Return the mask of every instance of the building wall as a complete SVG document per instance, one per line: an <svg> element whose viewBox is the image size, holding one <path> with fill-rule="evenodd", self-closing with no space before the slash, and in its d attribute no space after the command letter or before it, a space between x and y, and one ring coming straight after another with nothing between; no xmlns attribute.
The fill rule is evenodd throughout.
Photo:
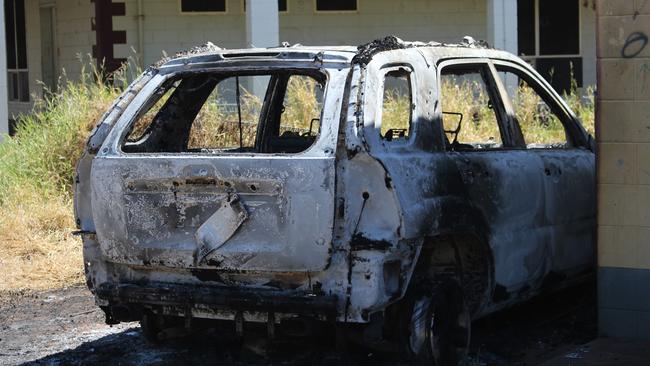
<svg viewBox="0 0 650 366"><path fill-rule="evenodd" d="M58 58L57 62L60 68L64 70L66 75L75 80L80 74L83 64L88 65L91 61L92 47L95 42L95 33L92 29L92 19L94 16L94 3L89 0L56 0L56 40L58 51ZM83 63L80 58L84 59Z"/></svg>
<svg viewBox="0 0 650 366"><path fill-rule="evenodd" d="M650 339L650 126L650 46L642 41L650 35L650 2L643 0L599 0L598 11L599 112L597 126L598 146L598 187L599 215L598 219L599 313L600 332L607 336L629 337ZM640 41L634 42L628 38L636 31Z"/></svg>
<svg viewBox="0 0 650 366"><path fill-rule="evenodd" d="M29 113L32 109L35 98L39 98L43 95L41 64L41 31L40 6L55 6L56 11L56 21L55 26L56 34L57 64L61 72L61 76L68 76L73 80L77 79L81 73L82 65L81 57L85 57L85 64L89 65L95 62L90 59L92 51L92 46L95 42L95 33L91 29L91 20L94 15L94 4L87 0L25 0L27 53L29 78L30 102L8 102L8 109L10 118L22 113Z"/></svg>
<svg viewBox="0 0 650 366"><path fill-rule="evenodd" d="M466 35L471 35L478 39L486 39L486 0L413 0L405 1L383 0L359 0L358 12L316 13L314 0L288 0L288 12L280 12L280 41L310 45L339 45L360 44L391 34L410 40L434 40L446 42L458 42ZM142 0L144 32L144 64L148 65L159 59L163 52L170 54L209 41L226 48L245 48L245 17L243 6L244 0L227 0L227 14L180 14L178 0ZM133 50L138 48L137 0L126 0L126 16L113 17L114 30L127 30L128 45L115 45L116 57L126 57L133 54Z"/></svg>

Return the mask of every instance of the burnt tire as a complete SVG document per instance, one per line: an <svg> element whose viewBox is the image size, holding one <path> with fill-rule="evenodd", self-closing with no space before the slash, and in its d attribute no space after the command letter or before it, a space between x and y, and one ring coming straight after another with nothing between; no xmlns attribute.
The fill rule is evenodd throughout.
<svg viewBox="0 0 650 366"><path fill-rule="evenodd" d="M146 312L142 317L140 321L141 331L144 338L149 344L154 345L160 345L162 342L160 335L161 331L166 328L166 323L164 317L154 314L150 312Z"/></svg>
<svg viewBox="0 0 650 366"><path fill-rule="evenodd" d="M457 365L466 357L469 345L471 330L471 322L470 315L464 300L462 289L455 280L448 280L430 290L419 290L408 296L402 304L401 319L400 323L401 327L402 343L408 356L419 365L452 366Z"/></svg>

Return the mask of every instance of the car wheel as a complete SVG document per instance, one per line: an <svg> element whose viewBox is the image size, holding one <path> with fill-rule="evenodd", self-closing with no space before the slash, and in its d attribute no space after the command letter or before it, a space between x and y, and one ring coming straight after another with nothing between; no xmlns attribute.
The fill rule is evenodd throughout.
<svg viewBox="0 0 650 366"><path fill-rule="evenodd" d="M403 319L402 324L405 347L409 355L420 365L430 365L441 366L456 365L466 356L469 345L471 324L470 316L464 301L461 288L455 281L448 280L431 291L422 291L407 298L404 304L406 308L402 311Z"/></svg>
<svg viewBox="0 0 650 366"><path fill-rule="evenodd" d="M160 333L165 327L165 321L163 317L152 313L147 311L142 317L140 321L141 330L143 336L147 342L153 345L159 345L161 342Z"/></svg>

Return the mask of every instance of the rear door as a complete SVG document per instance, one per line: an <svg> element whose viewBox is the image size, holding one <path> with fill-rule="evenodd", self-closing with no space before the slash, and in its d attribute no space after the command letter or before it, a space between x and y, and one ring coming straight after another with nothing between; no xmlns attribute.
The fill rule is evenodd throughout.
<svg viewBox="0 0 650 366"><path fill-rule="evenodd" d="M249 70L244 74L215 72L181 75L156 76L127 109L93 162L92 171L93 217L102 251L110 260L121 263L189 268L198 267L226 270L283 271L317 271L326 267L330 253L334 212L334 154L342 93L346 72L325 73L312 70L295 71Z"/></svg>

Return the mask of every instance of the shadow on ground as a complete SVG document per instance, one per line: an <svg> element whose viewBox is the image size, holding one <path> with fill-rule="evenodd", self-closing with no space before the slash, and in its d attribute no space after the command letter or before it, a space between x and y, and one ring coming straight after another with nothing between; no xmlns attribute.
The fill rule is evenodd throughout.
<svg viewBox="0 0 650 366"><path fill-rule="evenodd" d="M209 329L185 338L166 342L162 345L152 346L144 340L136 323L124 324L111 328L103 324L102 315L85 289L77 288L49 293L23 300L2 303L0 310L0 364L51 365L174 365L181 364L204 365L360 365L408 365L396 355L379 353L351 345L345 354L336 351L332 332L318 332L311 338L304 338L282 343L267 344L266 338L255 333L244 342L233 341L232 332ZM591 283L546 296L508 310L497 313L475 322L472 331L472 348L464 366L495 365L538 365L597 337L595 283Z"/></svg>

